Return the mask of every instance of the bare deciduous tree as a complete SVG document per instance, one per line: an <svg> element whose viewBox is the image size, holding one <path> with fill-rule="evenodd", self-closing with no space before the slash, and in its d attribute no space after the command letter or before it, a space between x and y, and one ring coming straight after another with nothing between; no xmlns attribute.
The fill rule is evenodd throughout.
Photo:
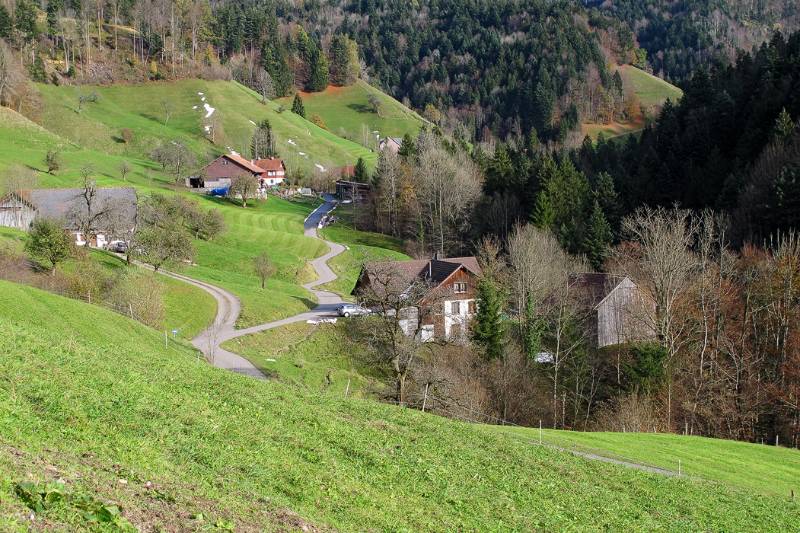
<svg viewBox="0 0 800 533"><path fill-rule="evenodd" d="M260 280L261 287L262 291L265 288L266 282L275 272L275 268L272 262L266 252L263 252L253 259L253 263L254 269Z"/></svg>
<svg viewBox="0 0 800 533"><path fill-rule="evenodd" d="M233 178L229 192L229 196L233 198L239 197L242 203L242 207L246 208L248 200L254 197L259 186L259 180L252 174L238 176Z"/></svg>

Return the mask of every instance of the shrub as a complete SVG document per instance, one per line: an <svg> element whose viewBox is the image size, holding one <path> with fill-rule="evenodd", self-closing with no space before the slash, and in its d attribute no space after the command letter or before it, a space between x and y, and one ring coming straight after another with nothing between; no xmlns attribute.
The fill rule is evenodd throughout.
<svg viewBox="0 0 800 533"><path fill-rule="evenodd" d="M51 272L55 272L57 265L69 257L72 253L74 248L72 238L64 230L61 224L55 221L40 218L34 221L25 248L28 253L36 260L49 268Z"/></svg>
<svg viewBox="0 0 800 533"><path fill-rule="evenodd" d="M161 328L165 319L164 292L164 284L152 275L142 272L129 272L117 280L110 294L109 300L111 305L115 310L147 325L154 328Z"/></svg>
<svg viewBox="0 0 800 533"><path fill-rule="evenodd" d="M324 121L321 116L317 114L313 114L310 119L310 121L319 127L323 129L327 129L327 127Z"/></svg>

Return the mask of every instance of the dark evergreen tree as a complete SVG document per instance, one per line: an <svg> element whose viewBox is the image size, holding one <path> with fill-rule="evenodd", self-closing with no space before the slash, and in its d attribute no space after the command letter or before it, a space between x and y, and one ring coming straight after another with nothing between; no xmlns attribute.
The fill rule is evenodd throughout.
<svg viewBox="0 0 800 533"><path fill-rule="evenodd" d="M292 112L305 118L306 114L303 102L301 97L299 93L296 93L293 101L292 108Z"/></svg>
<svg viewBox="0 0 800 533"><path fill-rule="evenodd" d="M18 0L14 14L14 23L15 27L22 35L26 41L31 41L35 40L37 36L36 19L37 17L35 5L29 0Z"/></svg>
<svg viewBox="0 0 800 533"><path fill-rule="evenodd" d="M317 92L325 90L329 83L329 68L327 59L325 55L315 43L309 55L309 60L310 76L307 88L313 92Z"/></svg>
<svg viewBox="0 0 800 533"><path fill-rule="evenodd" d="M416 146L414 141L410 134L406 133L402 139L401 145L398 151L398 155L403 158L407 158L412 157L416 154Z"/></svg>
<svg viewBox="0 0 800 533"><path fill-rule="evenodd" d="M370 180L369 172L366 166L366 164L363 158L359 157L356 164L354 168L354 173L353 177L354 181L362 183L368 183Z"/></svg>
<svg viewBox="0 0 800 533"><path fill-rule="evenodd" d="M0 3L0 38L8 39L12 36L13 22L10 13L4 5Z"/></svg>
<svg viewBox="0 0 800 533"><path fill-rule="evenodd" d="M591 266L597 271L601 271L605 261L608 256L609 249L613 239L613 234L610 226L604 215L599 202L595 200L593 206L592 212L587 225L583 247Z"/></svg>
<svg viewBox="0 0 800 533"><path fill-rule="evenodd" d="M477 311L472 330L472 338L483 349L487 359L494 359L503 356L505 329L502 315L505 296L501 288L494 280L484 277L478 282L476 298Z"/></svg>

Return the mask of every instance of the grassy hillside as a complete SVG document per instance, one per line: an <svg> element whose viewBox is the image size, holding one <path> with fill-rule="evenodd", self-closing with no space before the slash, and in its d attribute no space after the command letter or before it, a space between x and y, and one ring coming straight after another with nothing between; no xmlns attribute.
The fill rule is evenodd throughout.
<svg viewBox="0 0 800 533"><path fill-rule="evenodd" d="M183 339L191 339L211 323L216 313L216 302L211 295L199 288L165 276L158 276L164 290L163 295L165 318L159 329L163 331L177 331L177 336ZM0 227L0 250L7 254L23 256L26 233L12 228ZM109 276L120 274L126 269L138 269L139 267L126 265L122 259L110 253L99 250L91 250L91 259L103 268ZM73 272L82 267L84 263L74 258L63 262L59 268L65 272Z"/></svg>
<svg viewBox="0 0 800 533"><path fill-rule="evenodd" d="M255 124L264 119L270 120L277 140L276 147L290 169L300 168L308 173L318 172L317 163L326 169L354 163L360 156L372 164L377 156L364 147L341 138L288 111L279 112L280 104L273 102L263 104L256 93L234 82L193 80L132 85L65 87L67 86L39 85L44 101L42 123L50 130L78 144L112 154L146 157L158 142L180 140L205 161L231 148L246 155ZM204 134L204 118L207 114L206 103L215 110L211 117L221 119L222 131L218 131L212 144ZM93 93L98 95L97 102L84 104L78 113L78 95ZM121 140L122 128L131 129L133 141L128 145ZM170 110L168 119L165 107Z"/></svg>
<svg viewBox="0 0 800 533"><path fill-rule="evenodd" d="M324 91L313 93L300 92L308 118L315 114L320 116L329 130L338 135L373 148L377 148L377 138L382 137L401 137L407 133L415 137L425 121L422 117L393 98L359 79L355 84L345 87L330 86ZM370 102L370 96L375 97L380 104L380 114L375 113ZM286 107L291 108L292 96L278 100Z"/></svg>
<svg viewBox="0 0 800 533"><path fill-rule="evenodd" d="M682 473L688 476L721 482L728 485L760 493L788 497L791 491L800 495L800 452L791 449L726 440L665 434L554 431L546 429L543 433L545 442L556 446L599 454L604 456L677 471L680 460ZM522 438L538 442L539 434L538 429L518 428L497 428Z"/></svg>
<svg viewBox="0 0 800 533"><path fill-rule="evenodd" d="M10 110L0 107L0 114L9 120L0 122L0 170L19 163L43 172L46 150L57 147L62 150L64 165L55 175L38 172L39 187L76 187L80 182L80 168L90 163L95 170L94 175L101 186L135 186L140 193L186 194L198 201L202 207L219 209L226 221L227 232L212 241L194 241L197 249L196 265L191 267L174 267L201 279L220 285L232 291L242 300L243 308L240 325L251 325L305 311L314 305L311 294L299 285L314 276L305 265L308 260L326 252L326 246L321 241L303 236L303 220L318 204L307 202L290 202L273 197L265 201L255 202L245 210L227 201L200 196L172 186L171 177L162 173L156 165L144 159L132 159L134 168L125 181L121 180L117 168L121 161L130 159L120 155L110 155L76 146L45 130ZM267 253L277 268L265 291L260 290L260 283L252 267L252 259L263 251ZM187 303L184 315L193 312Z"/></svg>
<svg viewBox="0 0 800 533"><path fill-rule="evenodd" d="M638 98L642 107L646 109L656 109L663 105L668 99L674 102L680 99L683 93L681 89L632 65L622 65L616 68L622 76L623 84L626 89L631 88ZM638 119L628 122L619 122L615 121L609 124L588 123L582 124L582 133L596 140L601 133L606 139L619 138L642 130L646 124L643 116Z"/></svg>
<svg viewBox="0 0 800 533"><path fill-rule="evenodd" d="M383 388L380 377L373 375L374 371L358 359L359 347L348 340L346 332L346 321L340 320L335 324L314 325L301 322L231 340L223 344L224 348L244 356L267 375L283 382L302 387L308 391L335 395L341 397L346 393L350 396L364 397Z"/></svg>
<svg viewBox="0 0 800 533"><path fill-rule="evenodd" d="M172 343L165 351L161 335L108 311L0 281L0 340L4 347L0 371L0 530L26 529L31 526L29 506L43 493L48 496L32 527L81 531L97 526L88 519L112 519L117 505L126 521L146 530L234 529L240 531L308 528L315 525L345 530L549 530L589 528L623 530L743 530L755 525L764 530L792 530L800 520L799 504L703 482L654 476L537 447L459 422L363 400L318 395L273 382L262 382L209 367L184 346Z"/></svg>
<svg viewBox="0 0 800 533"><path fill-rule="evenodd" d="M642 105L647 106L661 106L668 98L674 102L680 99L683 95L683 91L677 87L632 65L622 65L617 68L620 72L625 86L632 86Z"/></svg>

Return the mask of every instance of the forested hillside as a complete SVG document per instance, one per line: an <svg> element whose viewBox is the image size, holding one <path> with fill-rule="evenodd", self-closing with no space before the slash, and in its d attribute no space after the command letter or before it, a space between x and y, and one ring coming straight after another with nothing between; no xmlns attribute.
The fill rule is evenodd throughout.
<svg viewBox="0 0 800 533"><path fill-rule="evenodd" d="M735 214L736 221L733 230L738 240L761 239L778 230L797 228L800 191L796 183L799 139L795 124L800 113L800 65L797 58L800 53L800 33L786 39L778 35L752 55L744 53L733 68L717 67L709 73L698 72L686 86L685 94L679 104L666 107L653 127L646 129L640 140L630 139L626 145L604 143L596 147L584 145L576 160L590 175L605 171L614 176L626 211L644 204L668 206L674 203L694 209L711 208Z"/></svg>
<svg viewBox="0 0 800 533"><path fill-rule="evenodd" d="M635 32L638 43L647 53L647 59L654 72L673 81L681 81L689 78L696 68L708 66L719 60L729 61L734 59L738 50L749 50L769 39L775 30L790 32L798 28L800 21L800 12L796 0L692 0L686 1L664 0L615 0L603 2L598 0L584 0L585 5L592 6L602 13L619 19Z"/></svg>

